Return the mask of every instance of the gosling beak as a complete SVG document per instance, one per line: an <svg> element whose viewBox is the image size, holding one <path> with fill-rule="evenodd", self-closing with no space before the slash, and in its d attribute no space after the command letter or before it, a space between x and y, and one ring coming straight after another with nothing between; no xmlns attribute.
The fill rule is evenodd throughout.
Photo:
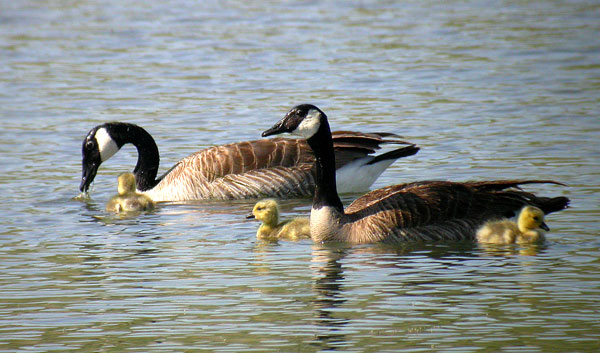
<svg viewBox="0 0 600 353"><path fill-rule="evenodd" d="M540 228L546 231L550 231L550 228L544 223L546 222L542 222L540 226Z"/></svg>
<svg viewBox="0 0 600 353"><path fill-rule="evenodd" d="M250 213L246 216L246 219L255 219L255 217L253 213L252 212Z"/></svg>

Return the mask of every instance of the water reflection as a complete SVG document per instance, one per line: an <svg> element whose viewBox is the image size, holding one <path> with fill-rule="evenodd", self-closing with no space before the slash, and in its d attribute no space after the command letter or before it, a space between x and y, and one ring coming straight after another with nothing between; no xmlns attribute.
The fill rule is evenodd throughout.
<svg viewBox="0 0 600 353"><path fill-rule="evenodd" d="M344 279L343 271L340 260L346 256L348 249L341 247L314 245L312 248L311 268L313 272L314 280L313 289L314 297L313 302L315 322L319 330L316 336L318 341L323 345L322 349L331 350L337 350L335 345L346 341L346 335L343 331L343 327L348 324L349 319L336 317L339 313L336 314L335 309L347 301L344 299L342 282Z"/></svg>
<svg viewBox="0 0 600 353"><path fill-rule="evenodd" d="M336 350L341 351L550 351L598 352L600 280L598 204L599 82L597 1L507 1L496 7L477 1L347 2L340 1L232 2L137 2L80 0L76 2L2 1L0 16L0 156L0 260L0 348L5 351L182 351L259 352ZM305 241L268 244L256 242L256 224L244 220L253 203L163 203L155 213L124 219L105 219L104 204L113 193L116 171L130 171L136 160L135 148L125 148L111 159L112 169L97 178L92 200L73 201L81 179L81 135L96 124L124 120L144 126L162 139L161 165L171 166L191 151L217 144L254 139L289 107L302 102L314 103L331 111L333 129L394 131L424 146L416 159L394 163L373 187L425 179L554 178L571 185L566 192L576 206L552 217L553 231L543 246L486 249L476 244L409 245L403 249L375 246L338 249ZM297 215L309 213L310 199L288 204ZM540 193L558 191L541 185Z"/></svg>
<svg viewBox="0 0 600 353"><path fill-rule="evenodd" d="M539 244L501 244L479 243L478 246L485 254L495 256L512 256L516 255L527 256L533 256L537 255L541 253L549 246L545 243Z"/></svg>
<svg viewBox="0 0 600 353"><path fill-rule="evenodd" d="M365 316L373 306L377 306L380 299L373 291L382 290L399 298L406 297L408 304L416 299L412 292L418 293L427 288L448 286L452 278L432 278L422 271L436 272L438 268L451 272L453 267L460 273L459 267L468 266L469 258L474 258L473 249L475 245L471 242L459 243L421 244L387 245L381 244L353 247L349 247L343 244L312 244L311 267L313 278L313 316L318 330L316 337L320 348L326 350L343 350L348 341L352 341L356 322L372 321L371 335L389 335L388 330L378 330L379 323ZM350 298L348 292L348 280L344 263L348 266L348 258L352 258L350 268L371 269L378 272L390 272L391 278L374 278L367 282L361 284L364 292L371 293L357 302L357 298ZM413 333L424 329L423 324L415 325L409 323L405 328L393 330L393 335L397 337L399 332ZM403 290L397 286L396 280L401 280ZM384 282L387 290L378 286ZM402 304L395 309L400 309L407 304Z"/></svg>

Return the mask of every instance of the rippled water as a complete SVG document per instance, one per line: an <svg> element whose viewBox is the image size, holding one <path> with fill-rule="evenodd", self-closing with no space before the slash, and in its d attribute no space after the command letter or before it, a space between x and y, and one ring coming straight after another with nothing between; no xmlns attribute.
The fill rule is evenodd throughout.
<svg viewBox="0 0 600 353"><path fill-rule="evenodd" d="M600 351L600 245L599 237L600 77L600 5L594 1L488 1L292 2L238 1L225 2L83 1L0 1L0 352L249 351L508 351L531 352ZM211 145L256 138L294 105L306 102L318 104L330 117L333 128L396 132L423 147L417 156L398 162L379 179L375 187L418 179L553 178L570 186L529 186L537 194L570 196L573 207L546 219L552 230L543 246L512 246L488 249L472 244L435 244L390 248L377 246L343 247L314 245L307 241L266 244L255 240L256 223L244 220L253 201L163 204L153 213L123 219L105 214L103 205L115 191L116 176L135 165L135 150L130 145L101 167L89 201L78 201L81 141L89 129L102 122L116 120L141 124L156 138L162 157L161 173L190 152ZM308 199L284 202L287 215L306 214L310 208Z"/></svg>

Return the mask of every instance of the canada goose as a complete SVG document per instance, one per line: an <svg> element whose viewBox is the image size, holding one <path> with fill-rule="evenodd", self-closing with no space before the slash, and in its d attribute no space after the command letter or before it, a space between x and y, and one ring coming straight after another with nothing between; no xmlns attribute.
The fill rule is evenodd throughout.
<svg viewBox="0 0 600 353"><path fill-rule="evenodd" d="M545 234L544 230L549 231L548 227L544 222L544 212L537 207L531 206L526 206L520 211L517 223L507 219L498 220L494 221L490 221L483 225L477 232L476 236L478 241L482 243L506 244L515 243L534 243L543 242L545 238Z"/></svg>
<svg viewBox="0 0 600 353"><path fill-rule="evenodd" d="M117 213L122 212L139 211L152 210L154 207L154 202L147 196L136 192L135 187L136 183L134 174L130 173L121 173L118 178L118 194L112 197L106 205L106 210L110 212L115 212Z"/></svg>
<svg viewBox="0 0 600 353"><path fill-rule="evenodd" d="M149 133L137 125L119 122L112 122L96 126L85 137L82 148L82 177L80 190L87 193L100 165L116 153L124 144L131 143L138 149L138 159L134 171L137 183L137 190L149 196L155 201L176 201L210 199L233 199L269 197L288 198L310 196L314 190L315 159L311 150L303 139L278 139L250 141L211 147L192 154L178 162L162 176L156 179L159 163L159 153L156 143ZM383 144L407 144L396 135L387 133L366 133L342 131L334 133L334 146L338 163L336 167L342 192L364 191L398 158L413 155L420 149L411 144L376 156L371 155Z"/></svg>
<svg viewBox="0 0 600 353"><path fill-rule="evenodd" d="M297 240L301 238L310 238L309 217L298 217L280 222L279 217L280 210L278 202L274 199L264 199L257 202L253 208L253 210L246 218L250 219L254 218L262 222L261 226L257 229L257 238L263 240L276 240L280 239Z"/></svg>
<svg viewBox="0 0 600 353"><path fill-rule="evenodd" d="M339 241L355 244L360 243L449 240L474 239L476 230L487 220L511 216L526 204L535 205L547 213L564 209L570 201L565 197L538 197L530 193L513 189L522 184L537 183L560 183L543 180L516 180L473 182L423 181L391 186L372 191L355 200L345 211L336 190L335 158L329 124L325 113L313 105L303 104L293 108L271 128L262 133L263 137L276 134L291 133L304 137L314 152L317 160L316 186L310 218L311 238L317 242Z"/></svg>

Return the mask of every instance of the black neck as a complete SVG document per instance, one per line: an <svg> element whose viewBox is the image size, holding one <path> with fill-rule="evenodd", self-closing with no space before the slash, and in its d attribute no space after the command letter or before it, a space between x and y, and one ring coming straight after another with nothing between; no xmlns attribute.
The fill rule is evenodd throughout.
<svg viewBox="0 0 600 353"><path fill-rule="evenodd" d="M330 128L327 119L323 116L321 119L321 124L316 134L306 140L316 156L316 187L313 202L313 208L318 209L324 206L331 206L343 213L343 205L337 193L336 181L335 158L333 143Z"/></svg>
<svg viewBox="0 0 600 353"><path fill-rule="evenodd" d="M131 143L137 148L138 154L138 160L133 172L136 178L136 185L138 190L143 191L151 189L160 181L156 180L159 164L159 153L157 145L151 135L145 130L137 125L126 123L112 123L110 127L110 134L120 148L127 143Z"/></svg>

